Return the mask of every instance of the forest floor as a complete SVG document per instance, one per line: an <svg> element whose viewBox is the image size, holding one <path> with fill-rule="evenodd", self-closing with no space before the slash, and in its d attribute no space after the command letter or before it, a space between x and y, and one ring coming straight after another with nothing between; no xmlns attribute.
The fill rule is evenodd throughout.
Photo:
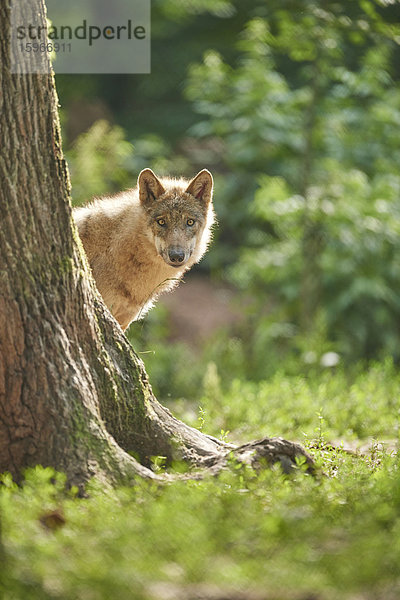
<svg viewBox="0 0 400 600"><path fill-rule="evenodd" d="M180 481L162 487L140 481L134 487L106 490L94 480L88 487L88 498L78 498L75 490L66 488L64 476L39 467L27 472L22 487L15 486L8 475L3 476L0 488L1 537L0 552L0 597L5 600L234 600L398 600L400 593L400 468L398 452L400 413L399 399L400 376L389 360L361 373L352 381L342 372L322 374L319 378L291 377L280 374L259 383L235 379L226 391L218 389L218 382L209 377L200 393L203 413L201 423L193 415L193 423L209 434L243 440L277 434L292 439L300 439L318 464L320 476L307 475L301 467L289 477L276 468L257 471L233 462L219 477L196 481ZM162 457L154 457L154 469L162 474L165 468ZM346 451L342 439L352 444L351 452ZM331 440L337 440L338 448L331 447ZM363 445L363 454L356 450Z"/></svg>
<svg viewBox="0 0 400 600"><path fill-rule="evenodd" d="M167 308L169 315L169 326L170 330L169 339L174 342L183 342L194 348L198 347L220 328L229 327L240 322L243 318L237 294L233 288L226 284L216 283L209 278L196 274L192 275L188 274L176 289L160 298L159 302Z"/></svg>

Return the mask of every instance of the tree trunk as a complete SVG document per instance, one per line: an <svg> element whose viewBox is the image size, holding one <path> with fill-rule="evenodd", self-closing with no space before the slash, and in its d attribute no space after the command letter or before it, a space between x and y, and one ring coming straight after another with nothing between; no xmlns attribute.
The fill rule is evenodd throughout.
<svg viewBox="0 0 400 600"><path fill-rule="evenodd" d="M10 471L18 480L24 468L38 464L64 471L71 483L81 485L94 475L108 481L130 481L136 476L159 479L149 468L151 455L162 455L170 459L182 459L198 466L222 468L226 456L233 451L239 460L249 461L264 455L271 463L279 459L284 467L295 460L296 454L303 454L310 465L312 461L297 444L271 440L238 449L199 432L178 421L154 398L143 364L131 348L122 331L101 300L89 272L71 215L68 172L62 153L53 75L11 75L8 43L10 28L10 0L3 0L0 6L0 23L3 34L0 41L0 138L2 146L0 167L0 471ZM45 8L43 0L19 0L21 12L33 4L45 24Z"/></svg>

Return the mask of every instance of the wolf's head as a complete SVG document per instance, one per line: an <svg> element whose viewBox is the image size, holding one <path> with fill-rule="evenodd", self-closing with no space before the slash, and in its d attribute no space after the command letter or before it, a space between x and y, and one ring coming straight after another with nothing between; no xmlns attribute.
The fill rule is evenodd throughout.
<svg viewBox="0 0 400 600"><path fill-rule="evenodd" d="M213 221L212 199L213 181L211 173L205 169L198 173L191 181L167 179L158 179L151 169L145 169L139 174L138 181L139 199L147 215L149 227L148 231L158 253L168 265L175 267L184 267L188 262L192 264L200 259L206 248L209 237L209 231Z"/></svg>

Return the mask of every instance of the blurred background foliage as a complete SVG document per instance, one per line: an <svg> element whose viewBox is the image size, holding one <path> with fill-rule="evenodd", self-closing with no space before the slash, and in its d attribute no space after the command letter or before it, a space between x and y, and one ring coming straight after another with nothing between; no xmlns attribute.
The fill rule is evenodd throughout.
<svg viewBox="0 0 400 600"><path fill-rule="evenodd" d="M66 153L71 172L73 201L78 205L95 195L113 193L134 185L140 169L150 166L159 175L193 176L200 168L209 168L215 176L215 205L219 223L211 250L196 271L210 280L214 289L228 290L233 313L238 316L200 341L179 338L179 325L172 326L173 301L157 306L142 323L132 324L129 334L133 344L143 357L156 390L164 401L170 393L175 397L199 398L205 390L230 384L233 378L260 380L282 371L294 374L341 368L350 371L369 361L390 357L400 359L400 71L400 6L396 0L357 0L316 2L309 0L152 0L152 75L57 76Z"/></svg>

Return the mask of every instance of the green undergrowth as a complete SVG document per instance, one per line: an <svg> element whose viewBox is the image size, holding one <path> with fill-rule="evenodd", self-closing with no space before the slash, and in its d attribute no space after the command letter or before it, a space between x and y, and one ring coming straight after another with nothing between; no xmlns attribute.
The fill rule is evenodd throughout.
<svg viewBox="0 0 400 600"><path fill-rule="evenodd" d="M191 415L199 428L236 440L278 434L291 439L303 437L304 443L316 460L322 475L313 478L300 467L289 477L276 468L257 473L235 463L219 477L196 481L179 481L161 486L140 481L132 488L103 489L99 483L90 483L87 498L79 498L74 489L67 490L63 476L39 467L26 472L24 483L19 488L4 474L0 488L1 534L0 557L0 597L6 600L111 600L158 600L196 597L184 591L200 584L207 599L207 589L221 588L220 598L232 598L234 590L280 600L302 597L320 600L389 600L400 597L400 475L398 454L377 442L391 437L395 448L400 404L398 400L399 380L392 364L375 365L351 381L340 372L311 379L276 375L272 380L256 383L234 381L228 391L222 391L215 367L208 370L202 389L202 412ZM348 437L357 442L375 438L366 454L344 452L339 441ZM336 449L329 446L329 439L339 440Z"/></svg>
<svg viewBox="0 0 400 600"><path fill-rule="evenodd" d="M197 405L183 399L170 403L174 413L187 422L213 435L239 441L250 437L279 436L306 442L316 437L323 437L324 441L335 442L342 440L348 442L375 439L396 441L399 435L400 413L400 375L391 360L373 365L367 370L351 375L342 370L326 371L316 374L289 376L280 371L265 381L256 382L233 378L228 384L220 378L216 363L208 363Z"/></svg>

